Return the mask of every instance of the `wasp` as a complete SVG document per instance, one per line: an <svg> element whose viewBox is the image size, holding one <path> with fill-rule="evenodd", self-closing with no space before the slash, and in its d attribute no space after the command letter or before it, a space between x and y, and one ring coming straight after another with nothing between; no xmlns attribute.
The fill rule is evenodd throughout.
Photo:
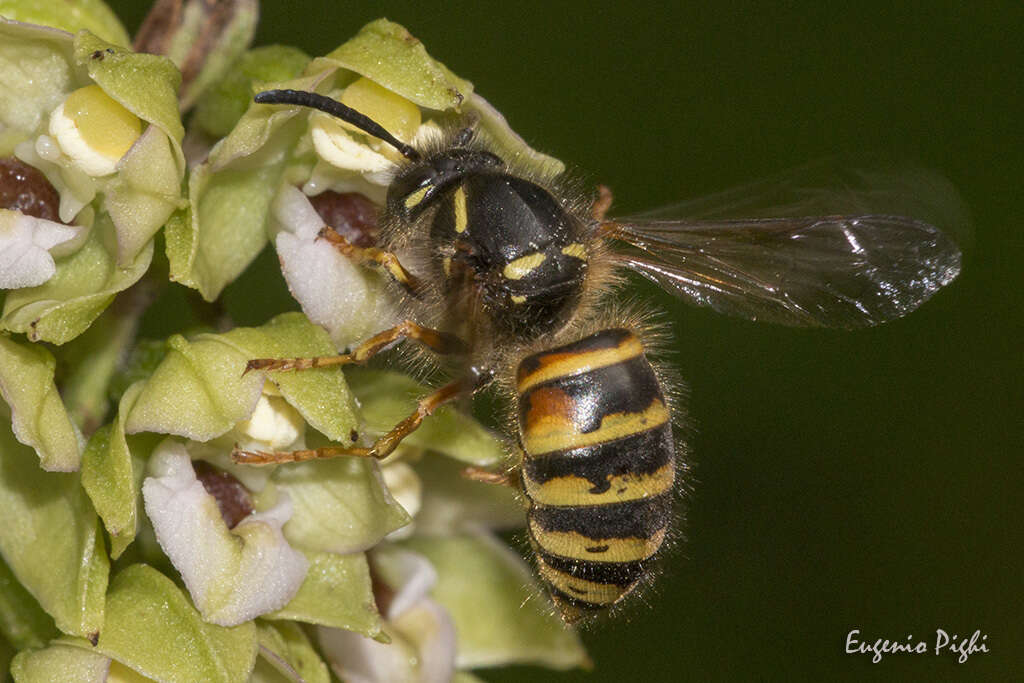
<svg viewBox="0 0 1024 683"><path fill-rule="evenodd" d="M748 319L794 326L856 328L896 319L915 309L960 272L960 251L937 226L911 217L872 212L806 213L817 201L790 204L791 216L745 219L704 218L612 220L606 217L611 193L602 188L595 198L579 197L558 177L546 177L497 155L470 125L455 128L442 140L418 149L401 141L368 117L334 100L308 91L272 90L257 94L255 102L310 107L331 114L394 147L405 159L397 164L379 215L379 246L360 246L327 228L320 234L355 261L381 268L405 294L407 319L341 355L321 358L251 360L246 369L292 370L363 362L399 341L408 340L451 362L455 378L420 400L415 411L370 446L349 445L283 453L234 451L237 462L263 464L347 455L384 458L438 406L491 385L505 387L514 399L519 463L508 473L473 472L477 479L515 484L525 494L527 525L539 575L565 621L574 622L615 605L643 581L670 531L679 469L669 389L658 366L648 356L651 346L641 317L616 314L610 300L625 271L634 271L688 302ZM849 205L877 193L852 189ZM731 194L716 201L736 204Z"/></svg>

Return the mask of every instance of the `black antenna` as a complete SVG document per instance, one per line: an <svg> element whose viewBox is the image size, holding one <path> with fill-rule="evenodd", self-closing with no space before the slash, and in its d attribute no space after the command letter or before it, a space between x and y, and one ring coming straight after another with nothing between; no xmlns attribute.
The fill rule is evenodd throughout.
<svg viewBox="0 0 1024 683"><path fill-rule="evenodd" d="M289 104L313 108L336 117L393 146L404 156L412 161L419 161L421 157L415 149L399 140L380 125L365 115L331 98L312 92L282 89L259 92L254 98L256 103L279 104Z"/></svg>

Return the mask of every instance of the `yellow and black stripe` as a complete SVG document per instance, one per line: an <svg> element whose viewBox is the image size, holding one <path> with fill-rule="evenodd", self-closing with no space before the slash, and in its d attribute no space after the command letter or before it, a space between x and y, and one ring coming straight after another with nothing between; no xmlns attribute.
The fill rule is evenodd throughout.
<svg viewBox="0 0 1024 683"><path fill-rule="evenodd" d="M613 605L637 585L663 541L671 518L675 466L670 417L660 385L638 338L627 330L613 329L599 332L570 344L533 355L521 361L517 373L520 436L525 454L521 477L529 501L528 525L541 579L546 583L565 620L571 622Z"/></svg>

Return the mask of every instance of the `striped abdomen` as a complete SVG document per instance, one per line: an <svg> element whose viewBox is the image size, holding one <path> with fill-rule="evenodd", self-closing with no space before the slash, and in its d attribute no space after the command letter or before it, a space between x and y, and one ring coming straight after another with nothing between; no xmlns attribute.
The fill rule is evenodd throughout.
<svg viewBox="0 0 1024 683"><path fill-rule="evenodd" d="M636 586L663 541L670 521L675 470L670 417L661 388L638 338L625 329L604 330L576 342L527 357L517 369L520 437L525 454L521 472L525 491L529 499L528 526L540 573L566 621L574 621L614 604Z"/></svg>

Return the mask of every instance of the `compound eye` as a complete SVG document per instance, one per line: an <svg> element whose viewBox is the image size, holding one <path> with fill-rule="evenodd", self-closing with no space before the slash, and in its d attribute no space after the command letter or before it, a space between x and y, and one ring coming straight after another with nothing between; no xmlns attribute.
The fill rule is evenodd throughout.
<svg viewBox="0 0 1024 683"><path fill-rule="evenodd" d="M432 197L436 195L438 189L437 174L434 168L430 166L422 166L408 170L394 180L388 188L387 203L391 213L407 218L413 218L429 204Z"/></svg>

